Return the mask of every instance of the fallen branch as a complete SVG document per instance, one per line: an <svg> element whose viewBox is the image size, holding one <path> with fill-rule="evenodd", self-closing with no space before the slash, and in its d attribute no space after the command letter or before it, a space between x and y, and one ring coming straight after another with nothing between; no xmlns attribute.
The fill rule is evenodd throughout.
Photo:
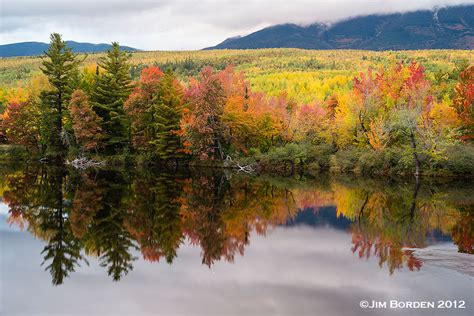
<svg viewBox="0 0 474 316"><path fill-rule="evenodd" d="M255 169L253 168L253 164L246 165L242 165L238 162L234 161L228 154L224 162L226 166L230 166L236 169L238 169L238 172L252 173L255 172Z"/></svg>
<svg viewBox="0 0 474 316"><path fill-rule="evenodd" d="M66 160L66 165L70 165L77 169L84 170L89 168L94 167L94 168L103 166L106 163L103 161L95 161L91 159L89 159L85 157L78 157L71 161Z"/></svg>

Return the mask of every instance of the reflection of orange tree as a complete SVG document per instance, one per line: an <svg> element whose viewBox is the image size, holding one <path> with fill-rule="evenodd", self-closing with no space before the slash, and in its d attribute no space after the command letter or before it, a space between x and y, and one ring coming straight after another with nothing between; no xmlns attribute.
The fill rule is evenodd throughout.
<svg viewBox="0 0 474 316"><path fill-rule="evenodd" d="M232 262L236 253L243 255L244 248L249 242L250 232L255 231L259 234L265 234L268 226L285 223L296 214L298 210L293 192L284 188L273 186L266 182L252 181L248 179L240 179L228 182L223 175L215 175L211 177L197 177L187 183L185 192L190 192L188 201L183 205L182 212L185 222L185 228L186 234L193 244L199 244L202 249L203 263L209 265L222 258Z"/></svg>
<svg viewBox="0 0 474 316"><path fill-rule="evenodd" d="M466 207L462 207L460 214L460 219L452 229L452 237L455 242L458 246L459 252L471 254L474 254L473 243L474 245L474 211L471 206L470 208Z"/></svg>
<svg viewBox="0 0 474 316"><path fill-rule="evenodd" d="M72 233L78 238L83 238L97 213L99 211L103 195L103 190L94 179L89 176L84 174L85 175L81 175L79 185L78 185L73 197L71 214L70 218Z"/></svg>
<svg viewBox="0 0 474 316"><path fill-rule="evenodd" d="M429 233L437 229L447 234L459 219L459 213L453 206L446 202L446 196L437 194L432 191L420 188L420 183L416 181L411 190L409 185L389 186L375 189L369 185L358 185L353 188L336 183L333 184L338 212L354 222L351 226L353 247L352 251L357 252L360 258L367 258L373 255L378 258L380 266L386 265L391 273L405 265L411 270L421 268L422 262L413 255L413 251L404 248L425 247L427 243L426 239Z"/></svg>
<svg viewBox="0 0 474 316"><path fill-rule="evenodd" d="M27 168L19 172L12 173L5 177L8 189L3 193L3 202L9 206L9 216L8 221L11 223L15 223L23 229L26 223L28 223L28 229L33 235L38 236L39 230L37 229L38 225L33 219L28 210L36 205L40 205L39 197L36 193L35 189L38 184L39 175L38 174L38 169L31 168Z"/></svg>

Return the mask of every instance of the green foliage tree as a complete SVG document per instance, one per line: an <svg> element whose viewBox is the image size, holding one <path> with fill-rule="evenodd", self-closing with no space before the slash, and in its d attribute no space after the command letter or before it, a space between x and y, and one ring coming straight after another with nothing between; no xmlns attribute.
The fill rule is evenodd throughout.
<svg viewBox="0 0 474 316"><path fill-rule="evenodd" d="M73 87L77 73L77 67L79 62L76 55L66 45L59 34L53 33L50 38L51 40L48 50L45 52L47 59L43 60L41 70L47 77L50 83L51 89L47 91L43 91L41 97L44 117L43 126L47 140L47 154L62 162L67 152L68 134L64 128L63 123L67 115L67 107Z"/></svg>
<svg viewBox="0 0 474 316"><path fill-rule="evenodd" d="M131 94L125 103L124 108L130 121L130 128L132 136L132 143L135 149L142 152L152 152L152 141L155 137L154 120L154 108L155 102L158 97L159 85L164 73L157 67L150 67L144 68L141 73L140 80Z"/></svg>
<svg viewBox="0 0 474 316"><path fill-rule="evenodd" d="M151 153L153 156L163 160L168 160L172 158L177 159L181 157L183 152L183 147L180 134L181 125L180 127L184 103L184 90L172 71L167 71L165 75L157 66L151 66L142 70L141 77L139 82L125 104L125 110L130 119L131 126L132 140L135 149L144 152Z"/></svg>
<svg viewBox="0 0 474 316"><path fill-rule="evenodd" d="M99 60L99 65L102 70L96 79L94 88L92 89L91 98L94 111L102 118L103 124L102 128L105 134L106 152L113 153L127 146L130 140L129 122L124 110L124 104L132 90L130 71L130 66L128 60L131 55L120 50L120 46L117 42L113 42L112 47L107 53L107 55Z"/></svg>
<svg viewBox="0 0 474 316"><path fill-rule="evenodd" d="M167 71L159 84L159 95L155 107L155 118L154 123L156 131L156 136L153 141L155 149L156 155L162 159L179 158L182 152L182 142L179 133L183 107L184 102L183 99L184 94L181 86L171 71Z"/></svg>

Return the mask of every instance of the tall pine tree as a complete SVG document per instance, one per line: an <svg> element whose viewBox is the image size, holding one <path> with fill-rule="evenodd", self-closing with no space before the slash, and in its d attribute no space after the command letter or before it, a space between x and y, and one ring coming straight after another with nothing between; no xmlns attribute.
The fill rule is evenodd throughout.
<svg viewBox="0 0 474 316"><path fill-rule="evenodd" d="M173 158L180 158L183 147L181 139L177 132L180 130L180 122L182 115L184 91L182 87L171 71L167 71L159 84L159 95L154 106L155 110L154 119L155 137L153 141L156 155L160 158L166 160Z"/></svg>
<svg viewBox="0 0 474 316"><path fill-rule="evenodd" d="M75 78L77 74L77 67L79 62L76 55L66 45L59 34L53 33L50 38L51 40L49 48L45 53L47 58L42 63L41 70L47 77L52 88L51 90L43 92L41 97L43 109L43 131L47 140L47 154L59 161L63 161L67 153L68 135L63 126L63 121L67 114L67 109Z"/></svg>
<svg viewBox="0 0 474 316"><path fill-rule="evenodd" d="M102 71L98 76L94 87L92 90L92 103L94 111L102 118L103 124L102 129L105 134L106 151L113 154L129 145L129 126L128 119L124 111L124 104L132 90L130 71L130 66L128 62L131 54L121 51L118 43L113 42L112 47L107 53L107 55L99 60L99 65Z"/></svg>

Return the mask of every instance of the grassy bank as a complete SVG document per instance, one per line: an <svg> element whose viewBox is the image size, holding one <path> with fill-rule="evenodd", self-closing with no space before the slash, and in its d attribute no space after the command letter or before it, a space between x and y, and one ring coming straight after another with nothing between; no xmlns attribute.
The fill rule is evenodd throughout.
<svg viewBox="0 0 474 316"><path fill-rule="evenodd" d="M414 174L415 164L412 151L408 148L391 148L375 151L354 147L337 151L330 145L307 146L293 143L285 146L274 148L266 153L255 152L251 156L240 159L241 163L254 164L259 173L274 173L282 175L290 175L298 173L316 174L321 172L350 173L379 176L408 176ZM466 145L452 145L446 149L443 155L433 155L427 152L422 152L418 154L421 165L421 172L423 176L444 177L474 177L474 146Z"/></svg>
<svg viewBox="0 0 474 316"><path fill-rule="evenodd" d="M120 166L137 166L172 171L183 168L192 169L233 169L238 162L241 166L250 165L256 174L269 175L292 176L298 174L316 175L321 173L354 174L373 176L410 176L414 175L415 165L410 148L391 148L375 151L355 147L337 151L331 145L322 145L308 146L304 144L291 143L284 146L273 148L267 152L251 151L248 156L235 156L232 163L212 160L186 159L163 161L148 155L130 153L105 156L101 155L89 155L88 158L97 161L103 161L107 167ZM444 155L431 155L425 152L419 154L421 165L421 175L429 177L445 177L470 178L474 176L474 145L453 145L446 149ZM30 155L20 146L0 145L0 160L5 163L20 162L39 162L42 156ZM77 156L69 155L68 160L73 160Z"/></svg>

